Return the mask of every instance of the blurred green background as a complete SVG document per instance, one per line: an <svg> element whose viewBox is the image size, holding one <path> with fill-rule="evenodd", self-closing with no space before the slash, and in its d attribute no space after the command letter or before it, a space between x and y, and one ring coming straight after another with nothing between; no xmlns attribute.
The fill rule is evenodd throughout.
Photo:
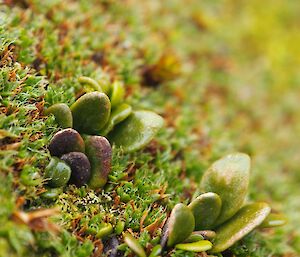
<svg viewBox="0 0 300 257"><path fill-rule="evenodd" d="M300 75L299 71L300 57L300 42L299 3L294 1L208 1L199 9L206 10L205 6L209 5L208 10L203 14L211 28L212 34L203 38L214 43L216 58L221 58L227 65L225 74L218 76L214 73L205 76L209 82L222 88L226 94L209 105L213 117L211 130L223 134L226 139L230 133L230 142L238 148L252 153L253 160L251 197L257 199L268 199L273 206L286 212L290 220L289 229L300 228L298 214L300 210L299 192L299 151L300 141L298 136L300 127L300 116L298 104L300 95ZM292 244L299 250L299 238Z"/></svg>

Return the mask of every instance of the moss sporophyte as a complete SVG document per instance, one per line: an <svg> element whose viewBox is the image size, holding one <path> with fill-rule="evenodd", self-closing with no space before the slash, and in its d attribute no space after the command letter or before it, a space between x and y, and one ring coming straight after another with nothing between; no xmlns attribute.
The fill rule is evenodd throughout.
<svg viewBox="0 0 300 257"><path fill-rule="evenodd" d="M85 185L96 190L104 187L108 181L112 163L112 149L111 144L121 148L125 152L131 153L143 148L153 139L164 123L162 118L154 112L141 110L137 111L124 101L125 91L122 83L115 82L103 90L96 80L86 77L81 77L79 81L83 84L90 86L90 91L83 95L72 104L70 108L65 104L56 104L49 108L45 113L54 115L58 124L64 129L55 134L49 144L49 150L52 156L51 160L45 171L45 175L48 191L42 195L48 199L56 199L66 184L74 184L79 187ZM207 251L212 254L224 251L248 234L257 227L269 227L283 225L286 221L282 215L270 214L271 209L267 203L258 202L254 203L245 203L249 184L250 170L250 157L242 153L233 153L214 162L204 174L199 185L199 194L187 205L180 203L176 204L165 224L161 240L157 242L149 256L158 256L173 248L184 251L197 252ZM106 222L102 215L96 215L89 223L87 233L91 233L97 238L107 238L111 235L121 235L127 223L121 220L117 222ZM146 251L130 230L121 236L125 244L139 257L146 257ZM119 201L126 203L133 201L127 191L132 189L132 182L124 182L123 186L118 187L116 191L119 196ZM119 245L116 251L126 251L123 246ZM60 191L52 191L61 187Z"/></svg>

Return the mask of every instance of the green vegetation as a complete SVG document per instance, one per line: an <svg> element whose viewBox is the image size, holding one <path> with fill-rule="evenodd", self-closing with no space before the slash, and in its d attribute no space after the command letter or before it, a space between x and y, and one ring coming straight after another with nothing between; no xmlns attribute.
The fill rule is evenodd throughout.
<svg viewBox="0 0 300 257"><path fill-rule="evenodd" d="M159 256L161 250L159 246L166 218L178 202L186 204L199 195L198 189L203 173L216 160L232 152L245 152L251 156L252 163L248 200L266 202L276 211L285 213L289 223L283 227L256 230L234 245L226 254L244 257L279 256L298 256L300 252L299 195L299 134L300 115L298 105L300 52L299 48L300 36L298 22L299 5L297 1L202 1L192 0L140 1L136 0L112 1L5 0L0 6L0 177L0 256L100 256L120 243L118 249L126 256L132 256L133 250L141 255ZM57 110L49 111L52 115L46 116L49 106L64 103L70 108L81 95L94 91L100 88L112 98L116 106L124 96L134 111L144 109L153 111L164 117L165 126L144 149L129 154L114 146L112 153L112 169L104 189L94 190L86 186L80 187L70 186L48 189L44 171L52 158L47 148L54 134L71 123L58 125ZM117 112L112 112L108 127L100 128L105 134L129 112L126 105ZM187 243L169 251L169 256L196 256L193 252L183 251L189 247L208 247L210 243L187 246ZM108 241L111 234L118 236ZM69 113L64 104L64 112Z"/></svg>

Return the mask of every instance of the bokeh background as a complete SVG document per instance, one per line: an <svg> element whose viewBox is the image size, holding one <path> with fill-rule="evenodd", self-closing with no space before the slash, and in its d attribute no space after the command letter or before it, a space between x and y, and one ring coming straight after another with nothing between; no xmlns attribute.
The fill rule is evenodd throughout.
<svg viewBox="0 0 300 257"><path fill-rule="evenodd" d="M199 146L202 150L202 157L207 154L212 156L238 150L252 154L252 176L250 198L257 200L266 200L276 209L286 213L290 221L285 229L277 231L272 247L277 247L278 251L285 253L290 251L280 238L283 234L289 245L299 253L300 203L299 199L300 191L299 149L300 115L299 105L300 95L300 74L299 70L300 60L300 6L298 1L261 1L257 0L245 1L227 1L177 1L166 1L164 5L156 1L148 2L147 12L142 15L145 20L151 20L151 30L154 34L163 27L167 36L159 35L159 41L172 46L183 59L183 69L186 73L182 76L182 80L173 83L174 90L181 99L177 105L182 107L181 111L197 118L198 124ZM132 2L133 5L139 5L143 9L145 3Z"/></svg>

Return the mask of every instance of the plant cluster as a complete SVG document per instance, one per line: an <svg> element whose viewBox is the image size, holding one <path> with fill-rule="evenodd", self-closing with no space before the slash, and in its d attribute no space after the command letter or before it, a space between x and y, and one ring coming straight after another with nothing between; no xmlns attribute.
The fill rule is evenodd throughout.
<svg viewBox="0 0 300 257"><path fill-rule="evenodd" d="M174 247L181 250L193 252L201 252L208 251L213 254L217 254L226 250L249 233L259 226L264 227L280 226L285 224L286 220L284 216L279 214L270 214L271 209L267 203L261 202L249 203L245 204L249 182L250 168L250 159L248 155L240 153L234 153L226 156L212 164L210 168L206 171L201 181L199 188L202 193L195 198L188 206L182 203L175 205L165 226L159 250L155 248L153 251L162 254L164 249ZM125 241L132 250L140 257L146 256L144 251L130 235L125 235ZM158 256L153 253L149 256Z"/></svg>
<svg viewBox="0 0 300 257"><path fill-rule="evenodd" d="M250 158L247 154L238 153L227 156L213 163L211 167L206 171L201 180L198 192L202 192L187 206L181 203L175 205L165 226L160 245L154 248L150 256L156 256L162 253L166 247L195 252L209 251L213 253L223 252L264 222L270 226L276 226L285 224L285 218L281 216L270 216L271 209L268 204L261 202L244 204L248 189L250 174ZM46 169L45 177L50 179L49 185L53 187L63 186L69 181L78 186L87 184L94 189L101 188L106 184L111 167L111 160L112 152L110 144L106 138L98 135L88 136L81 136L76 130L68 128L56 133L49 145L49 149L52 156L57 156L61 158L53 157ZM102 121L107 124L109 117L110 101L106 95L98 92L87 93L81 97L68 109L67 105L57 104L49 108L48 112L54 114L58 122L63 126L71 126L74 119L74 127L82 133L88 133L95 134L105 126ZM125 149L132 151L142 147L154 137L155 133L150 133L150 137L143 141L139 135L148 134L147 130L152 128L159 129L155 120L144 115L140 117L140 122L144 123L144 126L139 126L139 121L135 119L130 119L126 129L119 133L119 127L114 128L114 122L110 122L103 131L98 133L107 135L107 131L116 130L113 143L118 142L118 136L126 137ZM125 243L140 257L146 256L145 251L131 234L127 233L123 235ZM99 230L94 230L99 239L105 237L113 232L113 227L109 222ZM98 89L102 90L96 81L87 78L83 80ZM117 235L125 228L122 222L122 228L117 228L121 224L116 224ZM64 117L71 117L67 123ZM137 136L140 140L136 141ZM102 215L99 220L103 219ZM136 146L136 142L140 144Z"/></svg>
<svg viewBox="0 0 300 257"><path fill-rule="evenodd" d="M106 184L108 176L111 170L111 166L112 150L109 141L120 147L126 152L130 152L138 150L144 147L155 135L163 125L163 120L160 116L153 112L147 111L137 111L133 112L131 106L123 102L125 91L123 85L118 82L113 83L111 88L105 87L106 94L96 80L86 77L80 77L79 80L81 84L92 87L95 91L86 93L78 99L70 108L65 103L56 103L44 111L48 115L53 114L58 124L65 129L55 134L48 146L52 159L46 168L45 177L48 181L48 185L53 188L63 187L68 183L80 186L87 184L94 189L102 188ZM53 190L46 193L46 196L52 195ZM108 136L109 140L103 136Z"/></svg>
<svg viewBox="0 0 300 257"><path fill-rule="evenodd" d="M298 78L297 40L288 40L297 37L297 1L253 0L245 5L232 1L183 1L172 0L160 1L101 1L5 0L0 6L0 178L2 182L0 190L0 256L78 257L121 256L162 256L183 257L206 256L231 257L298 256L300 242L298 210L299 180L299 143L292 135L298 134L299 113L296 82ZM229 196L199 181L211 163L222 156L237 151L248 153L254 163L246 199L240 207L228 205ZM111 106L108 120L105 125L96 118L93 132L84 123L76 122L70 106L86 95L107 94ZM127 131L151 127L151 123L140 122L140 115L130 115L141 109L153 110L163 116L166 126L139 151L139 133L130 138L114 136L119 128L127 127ZM276 210L283 210L290 220L287 225L277 229L264 229L287 222L283 216L273 211L253 230L253 219L244 212L246 206L269 208L263 203L246 203L264 200ZM67 136L65 145L73 146L56 155L49 146L59 133L67 134L71 131L80 144L77 148ZM127 96L119 105L112 107L114 87L123 89L115 91ZM84 169L78 169L73 159L83 162ZM191 232L187 239L183 238L185 226ZM139 121L135 126L125 126L130 120ZM249 233L242 238L236 235L237 230L243 235ZM105 153L112 153L111 157L102 158ZM183 226L179 217L186 217ZM245 218L251 225L245 227ZM218 253L222 247L228 249ZM102 103L108 99L102 96ZM104 171L110 171L106 178ZM107 112L102 112L104 120ZM80 132L81 127L88 132Z"/></svg>

